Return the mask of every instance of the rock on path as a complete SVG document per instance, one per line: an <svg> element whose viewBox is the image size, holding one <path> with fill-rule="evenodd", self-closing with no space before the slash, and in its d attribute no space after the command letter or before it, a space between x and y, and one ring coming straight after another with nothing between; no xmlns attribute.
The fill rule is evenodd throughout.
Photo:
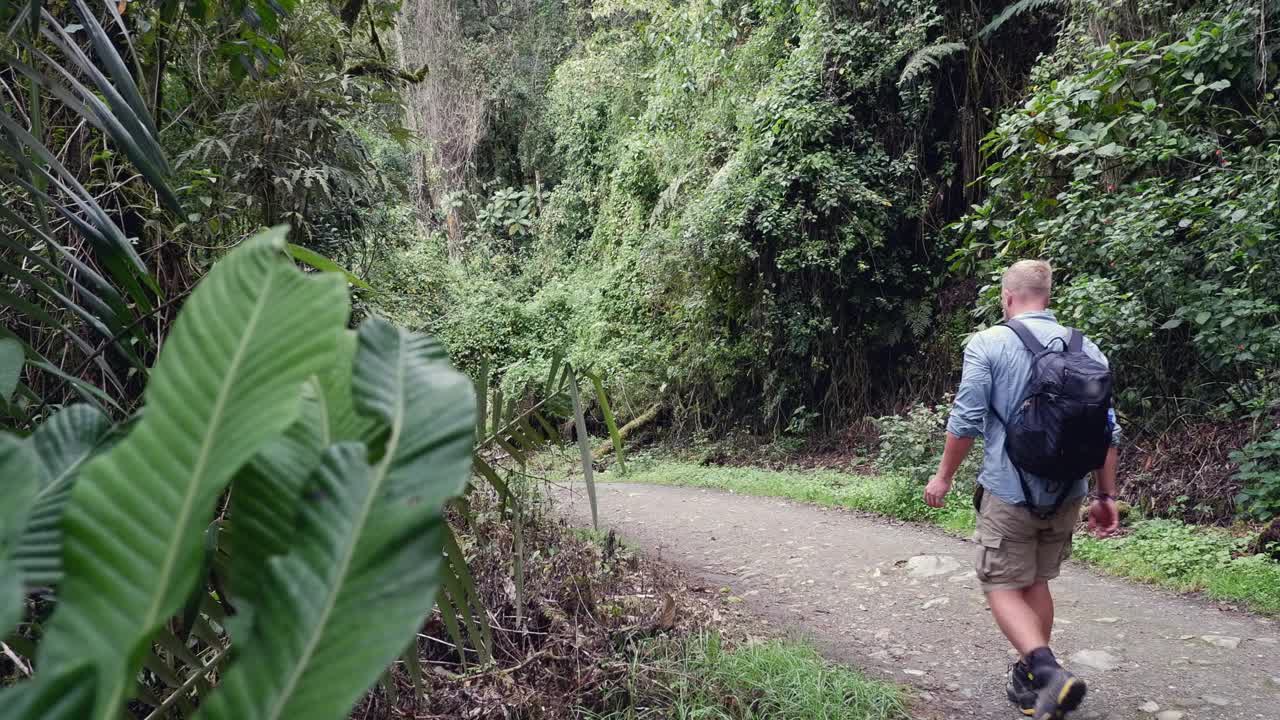
<svg viewBox="0 0 1280 720"><path fill-rule="evenodd" d="M1021 717L1004 700L1004 674L1012 652L993 625L971 569L974 546L934 529L786 501L692 488L607 484L598 486L600 522L652 554L682 566L711 585L726 586L768 624L809 637L830 659L847 662L873 675L911 685L933 699L920 705L923 718L988 719ZM1054 584L1059 617L1053 646L1090 684L1089 698L1072 720L1173 720L1275 720L1280 717L1280 632L1274 622L1242 613L1222 611L1205 602L1095 574L1072 564ZM581 488L557 491L563 512L580 524L591 523Z"/></svg>

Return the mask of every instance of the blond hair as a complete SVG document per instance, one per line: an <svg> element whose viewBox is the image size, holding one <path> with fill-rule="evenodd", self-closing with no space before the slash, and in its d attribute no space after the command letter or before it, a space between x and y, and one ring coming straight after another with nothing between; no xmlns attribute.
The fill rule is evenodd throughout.
<svg viewBox="0 0 1280 720"><path fill-rule="evenodd" d="M1022 260L1015 263L1004 272L1002 279L1002 288L1009 291L1019 297L1031 297L1048 299L1052 288L1052 268L1048 262L1037 260Z"/></svg>

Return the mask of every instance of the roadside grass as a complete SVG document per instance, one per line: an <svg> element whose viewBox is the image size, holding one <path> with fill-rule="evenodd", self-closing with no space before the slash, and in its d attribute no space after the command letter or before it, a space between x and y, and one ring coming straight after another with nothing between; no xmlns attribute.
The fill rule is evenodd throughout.
<svg viewBox="0 0 1280 720"><path fill-rule="evenodd" d="M1239 603L1261 614L1280 615L1280 564L1262 555L1241 556L1251 537L1240 537L1220 528L1197 526L1167 519L1137 519L1128 525L1129 532L1121 537L1100 540L1082 533L1076 535L1074 558L1107 573L1184 592L1203 592L1213 599ZM903 520L931 523L963 537L972 533L975 517L968 491L954 491L943 509L928 508L922 500L923 486L897 475L854 475L831 470L769 470L746 467L705 466L676 459L637 456L630 461L625 477L613 471L599 475L600 480L711 488L757 496L776 497L879 514Z"/></svg>
<svg viewBox="0 0 1280 720"><path fill-rule="evenodd" d="M1201 591L1211 598L1240 603L1257 612L1275 615L1280 613L1280 565L1263 555L1241 555L1249 541L1249 537L1236 537L1224 529L1189 525L1176 520L1149 519L1134 522L1130 533L1117 538L1101 540L1085 535L1076 536L1074 555L1077 559L1113 574L1182 591Z"/></svg>
<svg viewBox="0 0 1280 720"><path fill-rule="evenodd" d="M628 482L710 488L754 496L783 498L825 506L869 512L907 521L930 522L959 534L972 533L975 518L970 496L963 492L953 492L944 508L934 510L923 503L922 489L903 476L849 474L831 470L791 470L779 471L747 467L707 466L673 459L657 459L637 455L628 461L628 471L624 476L614 470L598 475L597 479L603 482Z"/></svg>
<svg viewBox="0 0 1280 720"><path fill-rule="evenodd" d="M811 645L802 642L773 640L728 647L717 633L709 632L682 640L659 640L644 647L633 662L630 686L626 690L628 708L606 714L588 715L592 720L645 720L670 719L691 720L905 720L908 716L903 691L893 684L872 680L843 666L826 662Z"/></svg>

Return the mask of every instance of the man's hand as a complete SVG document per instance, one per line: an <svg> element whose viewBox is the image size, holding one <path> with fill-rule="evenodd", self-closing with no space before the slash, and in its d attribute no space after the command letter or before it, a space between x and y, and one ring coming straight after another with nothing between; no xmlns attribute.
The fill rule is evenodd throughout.
<svg viewBox="0 0 1280 720"><path fill-rule="evenodd" d="M1089 512L1089 519L1088 524L1090 532L1096 537L1103 538L1111 536L1117 531L1119 524L1119 516L1117 507L1113 498L1100 498L1092 501Z"/></svg>
<svg viewBox="0 0 1280 720"><path fill-rule="evenodd" d="M924 497L926 504L935 508L940 508L944 505L945 498L951 489L952 485L952 479L936 473L925 488Z"/></svg>

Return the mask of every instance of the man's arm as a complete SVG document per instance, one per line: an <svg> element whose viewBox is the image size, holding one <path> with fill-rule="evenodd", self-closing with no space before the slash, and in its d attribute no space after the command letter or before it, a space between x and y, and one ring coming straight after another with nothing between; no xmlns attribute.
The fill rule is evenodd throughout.
<svg viewBox="0 0 1280 720"><path fill-rule="evenodd" d="M1117 491L1116 483L1118 459L1118 448L1113 444L1106 456L1103 466L1093 472L1095 487L1095 497L1090 506L1089 517L1089 530L1097 537L1106 537L1115 533L1119 525L1119 518L1114 496Z"/></svg>
<svg viewBox="0 0 1280 720"><path fill-rule="evenodd" d="M992 381L990 365L981 335L974 335L965 348L961 383L957 391L952 410L948 422L944 452L937 472L925 488L925 502L932 507L942 507L946 494L950 491L955 473L974 444L974 439L982 433L988 408Z"/></svg>
<svg viewBox="0 0 1280 720"><path fill-rule="evenodd" d="M938 470L925 488L925 502L932 507L942 507L946 494L950 491L955 474L975 442L975 437L961 437L948 432L946 436L944 451Z"/></svg>
<svg viewBox="0 0 1280 720"><path fill-rule="evenodd" d="M1103 466L1093 472L1096 494L1114 497L1117 492L1117 479L1118 452L1117 447L1113 445L1108 451Z"/></svg>

